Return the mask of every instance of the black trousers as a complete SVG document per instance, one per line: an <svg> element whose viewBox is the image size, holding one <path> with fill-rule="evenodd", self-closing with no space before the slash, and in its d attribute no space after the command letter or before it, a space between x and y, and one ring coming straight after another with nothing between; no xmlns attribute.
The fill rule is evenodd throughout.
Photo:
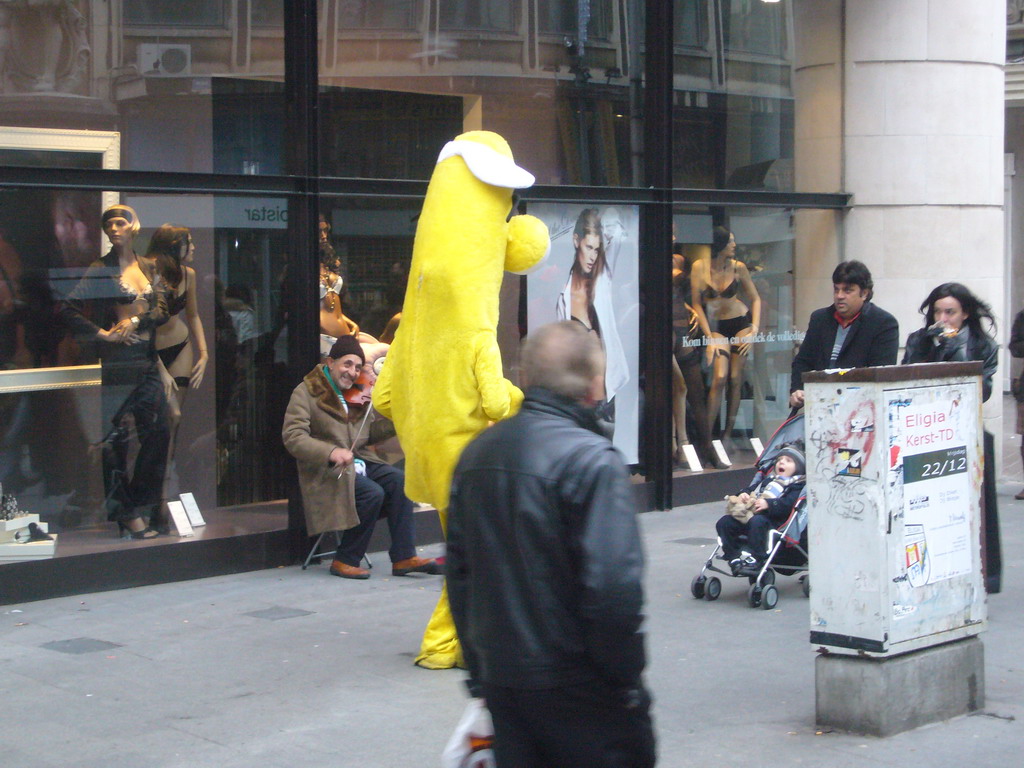
<svg viewBox="0 0 1024 768"><path fill-rule="evenodd" d="M645 693L643 702L629 710L609 686L597 681L547 690L520 690L484 684L483 690L495 729L494 749L497 768L651 768L656 762L654 733L650 713L650 699Z"/></svg>
<svg viewBox="0 0 1024 768"><path fill-rule="evenodd" d="M167 404L155 360L129 360L103 361L101 402L104 414L104 426L109 430L103 445L103 472L108 520L122 523L137 517L150 518L158 511L161 500L168 453L170 432L167 420ZM128 463L131 431L127 421L130 415L140 446L129 474Z"/></svg>
<svg viewBox="0 0 1024 768"><path fill-rule="evenodd" d="M359 566L370 542L377 520L383 516L387 518L391 540L389 555L392 563L415 556L413 505L404 492L404 472L386 464L366 462L367 475L356 475L355 496L356 507L360 522L357 526L343 532L335 558L351 566Z"/></svg>
<svg viewBox="0 0 1024 768"><path fill-rule="evenodd" d="M994 436L986 430L983 439L984 452L983 503L982 507L984 538L983 567L986 593L991 594L1000 593L1003 567L1001 553L1001 540L996 489Z"/></svg>
<svg viewBox="0 0 1024 768"><path fill-rule="evenodd" d="M730 515L724 515L717 521L716 528L721 541L724 555L727 560L731 560L739 556L741 549L745 549L760 562L764 562L767 558L767 538L769 530L774 527L770 518L762 514L756 514L745 524ZM746 543L742 541L741 536L746 536Z"/></svg>

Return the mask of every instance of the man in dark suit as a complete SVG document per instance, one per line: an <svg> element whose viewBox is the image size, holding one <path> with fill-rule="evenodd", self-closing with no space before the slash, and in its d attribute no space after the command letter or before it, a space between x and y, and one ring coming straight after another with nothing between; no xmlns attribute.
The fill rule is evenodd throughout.
<svg viewBox="0 0 1024 768"><path fill-rule="evenodd" d="M870 271L862 262L853 260L840 263L833 272L834 298L833 305L812 312L805 337L791 367L790 406L795 408L804 405L803 376L806 371L840 368L872 367L896 364L899 341L898 322L894 317L871 302L873 283Z"/></svg>

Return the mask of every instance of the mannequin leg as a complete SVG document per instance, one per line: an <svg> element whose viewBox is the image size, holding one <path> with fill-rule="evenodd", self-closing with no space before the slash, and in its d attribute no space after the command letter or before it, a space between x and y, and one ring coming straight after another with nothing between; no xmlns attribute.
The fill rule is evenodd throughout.
<svg viewBox="0 0 1024 768"><path fill-rule="evenodd" d="M449 669L455 667L464 668L465 666L449 603L446 582L439 599L425 630L419 653L414 662L418 666L430 669ZM445 536L447 529L447 509L437 511Z"/></svg>
<svg viewBox="0 0 1024 768"><path fill-rule="evenodd" d="M686 395L690 413L694 416L692 442L696 447L698 455L705 465L721 469L726 467L718 458L712 447L706 416L708 412L705 384L699 357L684 361L680 368L686 384Z"/></svg>
<svg viewBox="0 0 1024 768"><path fill-rule="evenodd" d="M675 447L674 461L681 463L683 458L682 446L689 443L686 428L686 401L687 395L686 384L674 354L672 360L672 409Z"/></svg>
<svg viewBox="0 0 1024 768"><path fill-rule="evenodd" d="M731 438L740 403L743 377L747 356L734 351L731 355L731 362L729 372L729 384L727 398L727 416L723 436Z"/></svg>
<svg viewBox="0 0 1024 768"><path fill-rule="evenodd" d="M711 385L708 392L707 405L707 414L708 434L713 436L715 424L720 412L725 387L728 380L730 363L727 345L714 345L714 355L711 368ZM708 340L721 341L724 337L714 335Z"/></svg>

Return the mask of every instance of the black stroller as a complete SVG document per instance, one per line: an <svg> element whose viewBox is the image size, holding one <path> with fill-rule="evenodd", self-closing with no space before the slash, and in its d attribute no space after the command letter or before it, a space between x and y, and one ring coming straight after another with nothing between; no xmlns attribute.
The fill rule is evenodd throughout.
<svg viewBox="0 0 1024 768"><path fill-rule="evenodd" d="M760 606L767 610L773 609L778 603L778 591L775 585L776 574L787 575L801 574L800 579L804 595L809 596L810 585L807 576L807 510L806 497L802 494L783 524L769 530L767 542L748 542L748 546L764 546L767 557L756 575L741 575L736 577L749 579L748 602L752 609ZM754 465L760 475L769 472L782 446L798 441L802 443L804 436L804 417L802 413L791 417L778 428ZM715 600L721 595L722 582L716 575L708 576L708 571L732 577L733 573L716 563L724 557L721 540L691 583L691 594L697 599Z"/></svg>

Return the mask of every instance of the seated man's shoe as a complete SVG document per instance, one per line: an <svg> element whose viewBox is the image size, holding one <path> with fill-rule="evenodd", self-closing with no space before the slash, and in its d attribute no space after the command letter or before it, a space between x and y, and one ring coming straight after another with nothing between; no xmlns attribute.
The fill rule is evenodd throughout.
<svg viewBox="0 0 1024 768"><path fill-rule="evenodd" d="M444 570L442 565L433 559L426 559L414 556L392 563L392 576L405 576L412 573L424 573L434 575L438 575L443 574Z"/></svg>
<svg viewBox="0 0 1024 768"><path fill-rule="evenodd" d="M370 578L370 571L358 567L349 565L336 559L331 562L330 570L330 574L343 578L363 580Z"/></svg>
<svg viewBox="0 0 1024 768"><path fill-rule="evenodd" d="M1024 500L1024 490L1022 490L1013 497L1017 500Z"/></svg>

